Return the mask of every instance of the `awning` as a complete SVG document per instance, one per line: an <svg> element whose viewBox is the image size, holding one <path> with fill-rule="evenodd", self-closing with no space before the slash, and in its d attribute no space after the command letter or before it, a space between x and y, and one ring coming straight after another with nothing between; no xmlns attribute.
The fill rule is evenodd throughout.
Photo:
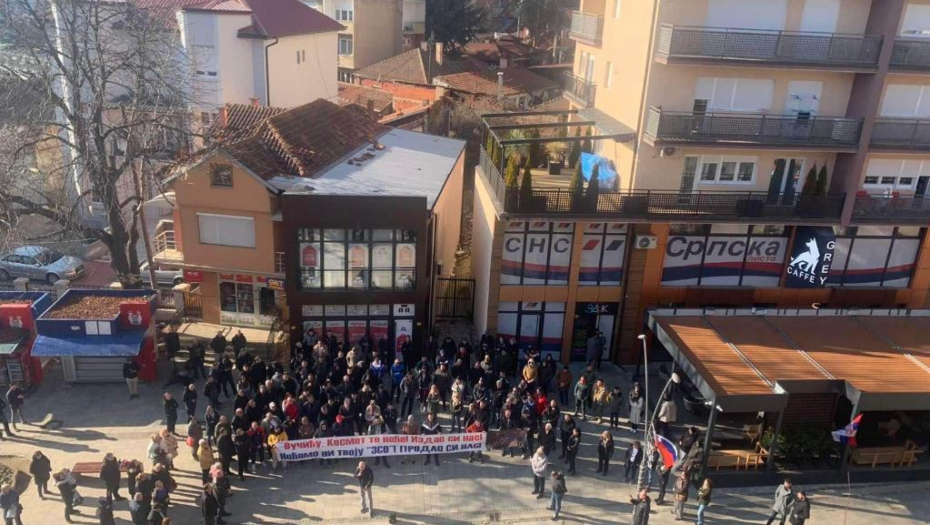
<svg viewBox="0 0 930 525"><path fill-rule="evenodd" d="M40 335L36 338L32 351L33 357L134 357L139 354L146 332L142 330L132 330L105 336L89 336L77 338L60 338Z"/></svg>
<svg viewBox="0 0 930 525"><path fill-rule="evenodd" d="M926 410L930 402L930 311L886 310L861 314L839 310L783 310L755 313L745 310L659 311L650 313L649 324L658 338L707 399L714 399L725 412L780 410L791 393L833 392L844 395L858 405L858 410Z"/></svg>

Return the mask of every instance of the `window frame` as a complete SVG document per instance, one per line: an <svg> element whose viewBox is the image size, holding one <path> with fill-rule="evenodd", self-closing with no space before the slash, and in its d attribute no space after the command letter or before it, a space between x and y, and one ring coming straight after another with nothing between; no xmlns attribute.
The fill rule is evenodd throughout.
<svg viewBox="0 0 930 525"><path fill-rule="evenodd" d="M759 157L747 156L705 155L701 155L698 162L698 167L696 171L697 176L697 183L700 185L735 185L752 186L756 184L756 178L758 173ZM733 168L732 174L732 178L726 180L722 179L724 168L726 164L732 164ZM752 165L751 175L749 180L742 180L741 175L743 167L750 164ZM705 178L705 166L714 165L715 163L716 167L711 178Z"/></svg>
<svg viewBox="0 0 930 525"><path fill-rule="evenodd" d="M255 227L255 218L253 217L206 213L197 212L198 224L198 240L201 244L211 246L220 246L234 248L256 249L257 245L257 237ZM251 246L240 244L232 244L220 242L205 242L203 234L204 231L202 219L204 218L247 221L251 224L252 230ZM217 237L220 237L219 230L216 230ZM222 224L217 221L217 225Z"/></svg>
<svg viewBox="0 0 930 525"><path fill-rule="evenodd" d="M298 254L298 288L302 291L356 291L412 292L416 291L419 278L417 260L419 249L416 231L397 228L367 228L361 229L308 227L296 229L297 245L310 244L318 248L318 259L316 268L304 267ZM328 246L342 246L344 267L337 269L327 269L326 256L326 248ZM363 267L352 267L349 262L352 249L363 245L366 250L367 264ZM412 245L413 255L413 266L398 266L399 247ZM374 266L375 248L380 248L386 245L390 246L389 265ZM327 272L343 272L340 286L327 286ZM305 285L304 275L311 272L318 274L318 286ZM386 273L390 274L389 285L375 285L375 273L382 277ZM358 273L363 275L363 285L352 285ZM339 238L327 238L326 231L341 232ZM374 232L390 232L387 239L380 235L376 240ZM410 285L400 285L401 277L409 279Z"/></svg>
<svg viewBox="0 0 930 525"><path fill-rule="evenodd" d="M354 40L353 35L339 34L337 38L337 49L338 55L343 56L352 56L354 53ZM348 52L343 52L344 42L348 42Z"/></svg>
<svg viewBox="0 0 930 525"><path fill-rule="evenodd" d="M234 185L233 166L229 164L211 163L209 167L210 173L210 180L211 188L233 188ZM224 170L228 169L228 183L223 182L217 183L217 176L220 169Z"/></svg>

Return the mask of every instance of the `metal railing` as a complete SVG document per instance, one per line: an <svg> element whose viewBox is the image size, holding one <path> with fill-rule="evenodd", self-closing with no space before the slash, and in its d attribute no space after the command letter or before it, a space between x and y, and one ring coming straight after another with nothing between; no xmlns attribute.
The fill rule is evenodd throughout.
<svg viewBox="0 0 930 525"><path fill-rule="evenodd" d="M829 33L819 33L683 26L662 24L657 49L657 56L663 59L738 61L749 63L798 65L849 68L877 68L882 42L882 36Z"/></svg>
<svg viewBox="0 0 930 525"><path fill-rule="evenodd" d="M849 118L788 115L776 115L760 113L702 113L666 111L651 107L645 129L646 140L654 143L728 143L744 145L766 145L808 147L836 147L855 149L858 145L862 122Z"/></svg>
<svg viewBox="0 0 930 525"><path fill-rule="evenodd" d="M285 253L281 252L275 252L274 256L275 256L274 262L275 268L275 273L284 274L286 269L285 264L286 258Z"/></svg>
<svg viewBox="0 0 930 525"><path fill-rule="evenodd" d="M167 230L155 236L154 241L154 245L155 253L160 253L169 250L176 250L175 233L173 230Z"/></svg>
<svg viewBox="0 0 930 525"><path fill-rule="evenodd" d="M175 309L175 297L173 289L157 289L158 297L158 308L169 309Z"/></svg>
<svg viewBox="0 0 930 525"><path fill-rule="evenodd" d="M870 138L870 146L874 148L884 148L918 150L925 150L930 149L930 119L886 118L877 118Z"/></svg>
<svg viewBox="0 0 930 525"><path fill-rule="evenodd" d="M489 185L489 189L498 205L502 206L504 202L506 194L506 187L501 173L483 146L480 150L479 166L479 170L485 180Z"/></svg>
<svg viewBox="0 0 930 525"><path fill-rule="evenodd" d="M575 39L591 43L596 45L600 44L603 34L604 18L601 16L575 11L572 14L570 36Z"/></svg>
<svg viewBox="0 0 930 525"><path fill-rule="evenodd" d="M930 40L924 39L913 39L899 38L894 43L890 64L890 68L900 70L925 71L930 71Z"/></svg>
<svg viewBox="0 0 930 525"><path fill-rule="evenodd" d="M594 105L596 90L596 85L592 82L590 82L581 77L576 76L567 70L563 77L563 88L564 92L571 100L584 107L590 107Z"/></svg>
<svg viewBox="0 0 930 525"><path fill-rule="evenodd" d="M930 220L930 198L909 196L905 197L890 195L860 195L855 198L852 216L853 222L868 222L901 224L902 223L914 223L927 224Z"/></svg>

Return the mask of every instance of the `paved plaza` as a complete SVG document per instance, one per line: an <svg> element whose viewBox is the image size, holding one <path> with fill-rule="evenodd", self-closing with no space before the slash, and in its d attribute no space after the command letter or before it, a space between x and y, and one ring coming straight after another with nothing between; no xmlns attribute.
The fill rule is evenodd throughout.
<svg viewBox="0 0 930 525"><path fill-rule="evenodd" d="M424 466L421 461L403 466L399 457L391 458L391 468L375 467L375 518L360 515L354 460L344 460L333 468L322 468L314 462L291 465L283 475L270 475L266 467L243 483L233 477L234 497L228 502L229 523L263 523L276 524L388 522L390 513L397 514L397 523L458 524L499 522L510 523L551 523L546 500L537 500L532 494L532 479L528 461L503 456L493 450L485 463L468 463L467 457L443 456L440 466ZM141 459L150 467L145 455L149 437L162 427L161 384L140 386L141 399L129 400L125 385L69 385L61 382L59 373L52 369L44 384L26 399L26 415L36 421L50 411L65 422L60 430L44 432L35 427L20 425L20 434L2 443L0 455L28 457L37 448L46 452L56 470L81 461L98 461L109 451L120 457ZM855 485L849 498L845 486L804 487L813 498L813 525L906 525L930 522L930 483ZM607 428L589 421L581 425L584 435L578 465L579 476L566 478L568 489L560 522L603 525L629 522L627 499L634 488L622 482L623 469L619 462L632 436L625 428L614 433L618 440L614 463L607 478L596 474L596 434ZM705 521L710 524L764 523L774 488L718 489ZM200 471L183 442L174 474L180 486L171 498L172 525L195 525L201 523L197 498L200 492ZM63 523L63 507L57 495L41 502L31 484L23 498L25 525L53 525ZM74 523L98 523L93 513L96 498L104 494L102 482L94 476L79 480L79 490L86 499ZM667 506L654 508L650 523L667 525L675 522ZM117 523L130 523L127 502L116 503ZM688 522L694 523L693 496L688 508ZM609 375L617 381L626 376L613 369ZM169 390L179 397L181 386L175 385ZM556 461L556 467L563 470L567 465Z"/></svg>

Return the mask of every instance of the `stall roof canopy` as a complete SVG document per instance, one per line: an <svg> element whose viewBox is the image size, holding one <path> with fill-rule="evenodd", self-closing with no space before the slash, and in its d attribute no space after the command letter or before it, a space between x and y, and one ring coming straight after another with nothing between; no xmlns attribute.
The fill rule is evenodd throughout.
<svg viewBox="0 0 930 525"><path fill-rule="evenodd" d="M68 338L39 335L36 339L32 351L33 357L133 357L139 354L143 340L148 332L135 330L115 333L111 335L92 336Z"/></svg>
<svg viewBox="0 0 930 525"><path fill-rule="evenodd" d="M906 409L930 406L930 311L904 310L775 310L763 311L715 309L691 310L658 310L650 313L649 325L680 367L686 372L705 397L716 399L725 411L759 410L779 410L787 401L785 394L808 392L838 392L859 403L859 410Z"/></svg>

